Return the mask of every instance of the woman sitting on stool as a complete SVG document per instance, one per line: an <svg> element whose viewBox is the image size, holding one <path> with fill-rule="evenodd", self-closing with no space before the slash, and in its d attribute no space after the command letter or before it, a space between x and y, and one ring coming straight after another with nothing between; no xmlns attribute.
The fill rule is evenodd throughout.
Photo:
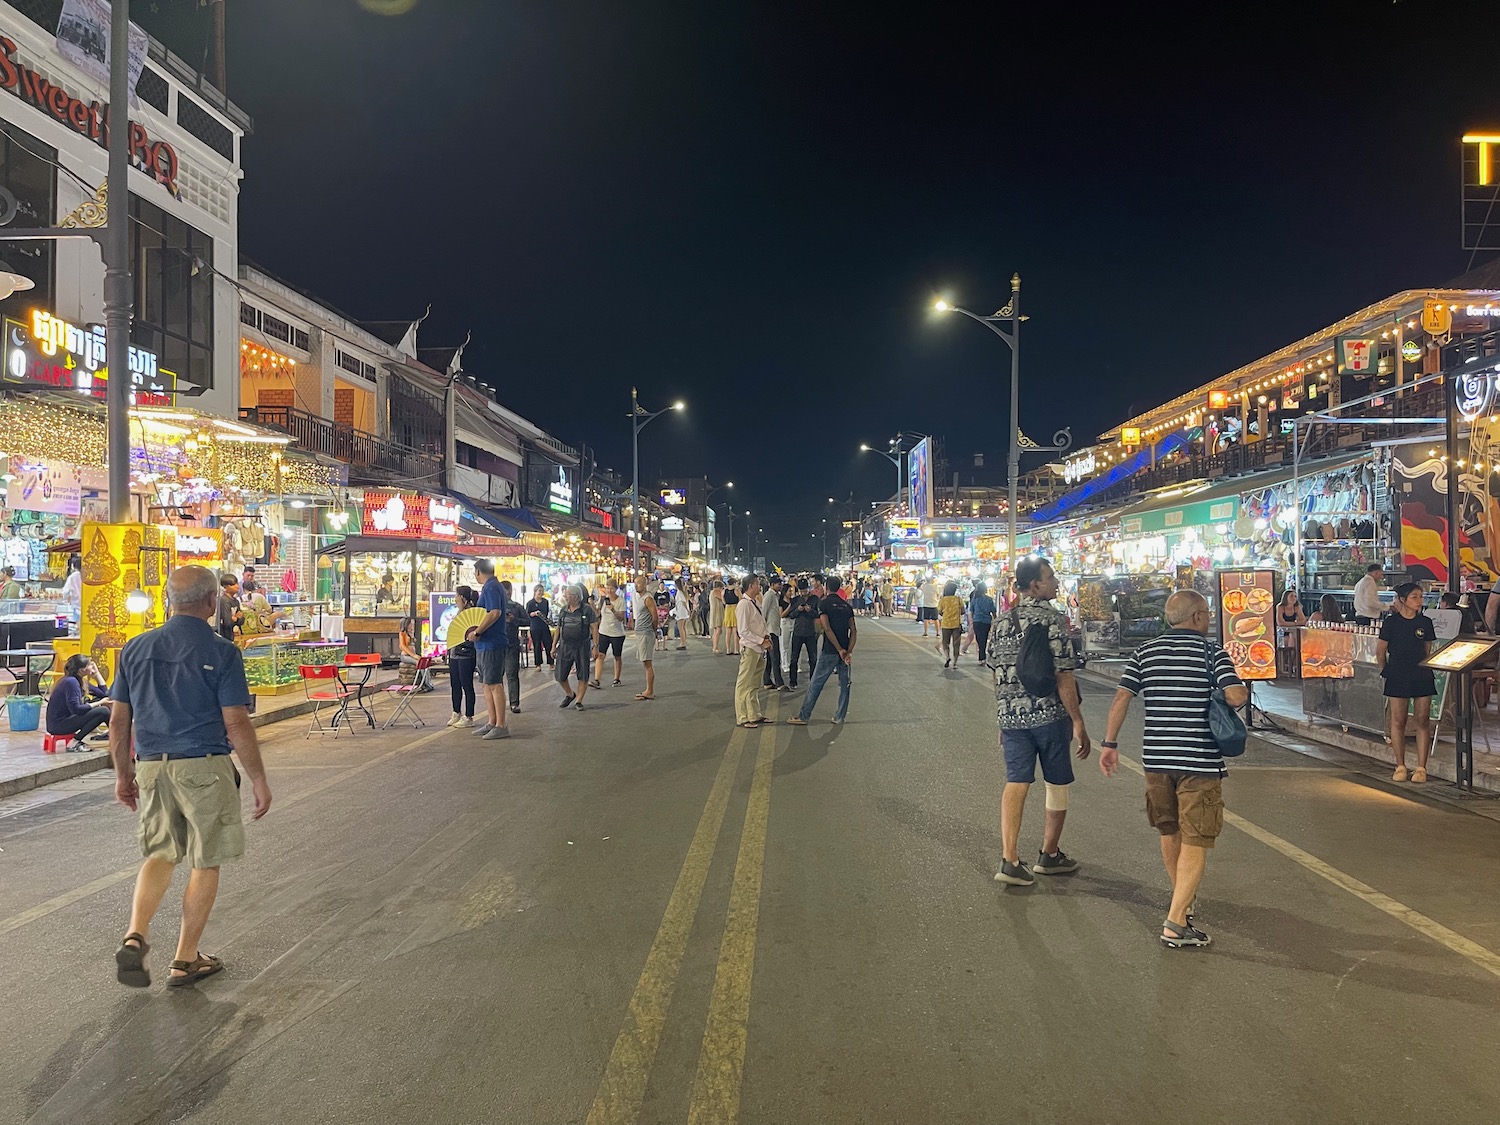
<svg viewBox="0 0 1500 1125"><path fill-rule="evenodd" d="M91 705L85 698L84 673L92 661L87 655L75 654L68 659L64 668L64 675L54 687L48 701L46 717L46 731L52 735L72 735L81 741L110 719L110 707L102 704ZM107 734L94 735L95 742L107 739Z"/></svg>

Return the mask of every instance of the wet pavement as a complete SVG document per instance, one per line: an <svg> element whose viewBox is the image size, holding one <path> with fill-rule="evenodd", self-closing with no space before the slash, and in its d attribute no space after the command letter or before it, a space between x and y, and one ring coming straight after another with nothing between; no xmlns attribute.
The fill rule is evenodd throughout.
<svg viewBox="0 0 1500 1125"><path fill-rule="evenodd" d="M585 711L563 710L545 672L523 672L527 695L509 742L444 729L446 694L420 699L429 728L304 741L301 718L262 730L276 803L249 831L246 861L228 868L203 949L225 956L229 971L190 990L126 990L113 981L112 949L124 927L136 861L133 817L113 802L108 775L91 775L0 801L0 921L7 1002L0 1011L0 1123L503 1122L991 1123L996 1122L1491 1122L1500 1118L1500 1077L1488 1062L1500 1048L1500 825L1479 806L1373 777L1368 763L1257 741L1225 785L1231 823L1211 857L1198 917L1216 941L1206 951L1164 951L1154 937L1168 898L1136 771L1104 780L1093 761L1081 763L1063 846L1083 863L1079 873L1012 890L994 884L1001 775L987 676L973 662L948 671L911 621L862 622L849 724L833 727L828 694L808 727L732 728L733 659L693 651L658 653L657 700L634 703L641 671L627 662L625 686L589 693ZM161 979L175 936L180 878L153 932L152 967ZM1086 711L1099 738L1110 690L1087 683ZM1041 793L1029 804L1022 853L1036 852ZM771 713L785 719L802 692L770 699ZM1137 709L1121 741L1128 759L1140 733Z"/></svg>

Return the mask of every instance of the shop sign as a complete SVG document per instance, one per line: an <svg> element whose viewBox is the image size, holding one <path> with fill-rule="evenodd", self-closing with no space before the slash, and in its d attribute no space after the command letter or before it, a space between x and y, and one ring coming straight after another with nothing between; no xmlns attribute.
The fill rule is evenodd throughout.
<svg viewBox="0 0 1500 1125"><path fill-rule="evenodd" d="M1286 409L1294 409L1300 405L1303 387L1301 383L1293 382L1283 388L1281 394L1281 406Z"/></svg>
<svg viewBox="0 0 1500 1125"><path fill-rule="evenodd" d="M889 531L888 536L890 542L897 543L919 541L922 537L920 519L895 519L888 522Z"/></svg>
<svg viewBox="0 0 1500 1125"><path fill-rule="evenodd" d="M202 560L221 559L223 555L222 530L202 528L191 531L177 530L176 539L176 548L180 563L197 563Z"/></svg>
<svg viewBox="0 0 1500 1125"><path fill-rule="evenodd" d="M103 147L108 147L110 109L97 101L86 102L72 95L39 73L28 68L17 57L17 44L8 38L0 35L0 86L77 133ZM128 124L130 161L175 194L179 163L175 149L166 141L152 141L146 129L136 121Z"/></svg>
<svg viewBox="0 0 1500 1125"><path fill-rule="evenodd" d="M684 522L681 517L670 516L661 518L660 523L660 530L667 531L681 531L684 527Z"/></svg>
<svg viewBox="0 0 1500 1125"><path fill-rule="evenodd" d="M1424 302L1421 321L1423 331L1434 337L1444 338L1450 334L1452 326L1452 313L1447 304L1441 301L1430 299Z"/></svg>
<svg viewBox="0 0 1500 1125"><path fill-rule="evenodd" d="M1090 450L1064 463L1062 476L1067 483L1074 483L1094 474L1097 469L1097 458L1095 452Z"/></svg>
<svg viewBox="0 0 1500 1125"><path fill-rule="evenodd" d="M613 513L600 507L591 505L588 509L588 513L591 522L595 523L605 528L612 528L613 524Z"/></svg>
<svg viewBox="0 0 1500 1125"><path fill-rule="evenodd" d="M1141 443L1141 432L1139 427L1122 427L1120 431L1120 440L1121 444L1127 447L1138 447Z"/></svg>
<svg viewBox="0 0 1500 1125"><path fill-rule="evenodd" d="M363 504L362 533L369 536L404 538L432 538L456 540L462 508L442 499L423 497L415 493L377 490L365 490Z"/></svg>
<svg viewBox="0 0 1500 1125"><path fill-rule="evenodd" d="M1227 409L1229 405L1229 392L1225 390L1212 390L1208 392L1207 406L1210 411L1221 411Z"/></svg>
<svg viewBox="0 0 1500 1125"><path fill-rule="evenodd" d="M921 543L913 545L898 545L892 548L892 558L897 561L920 562L925 562L929 560L929 551L927 545Z"/></svg>
<svg viewBox="0 0 1500 1125"><path fill-rule="evenodd" d="M28 458L14 456L9 458L9 480L6 490L6 503L11 510L40 512L76 516L80 514L82 493L81 474L76 465L60 461L37 462Z"/></svg>
<svg viewBox="0 0 1500 1125"><path fill-rule="evenodd" d="M557 477L550 482L548 492L548 506L551 510L565 514L570 514L573 510L573 488L568 479L566 468L558 465L556 469Z"/></svg>
<svg viewBox="0 0 1500 1125"><path fill-rule="evenodd" d="M1500 306L1496 306L1488 304L1484 306L1480 306L1469 304L1464 311L1464 315L1468 317L1495 318L1500 316Z"/></svg>
<svg viewBox="0 0 1500 1125"><path fill-rule="evenodd" d="M1482 371L1462 371L1454 378L1454 392L1456 408L1463 418L1471 421L1475 418L1488 412L1494 394L1495 382L1495 370L1486 369Z"/></svg>
<svg viewBox="0 0 1500 1125"><path fill-rule="evenodd" d="M1420 341L1409 339L1404 341L1401 347L1402 359L1409 363L1414 363L1419 361L1423 358L1424 348Z"/></svg>
<svg viewBox="0 0 1500 1125"><path fill-rule="evenodd" d="M107 377L105 331L103 325L77 326L40 309L33 309L28 323L5 319L3 349L4 381L20 383L35 383L70 389L100 401L106 398ZM159 368L157 354L131 345L128 355L134 405L161 406L172 405L176 374Z"/></svg>
<svg viewBox="0 0 1500 1125"><path fill-rule="evenodd" d="M663 506L679 506L686 504L686 497L684 491L677 489L662 489L660 492L660 501Z"/></svg>
<svg viewBox="0 0 1500 1125"><path fill-rule="evenodd" d="M1233 520L1238 513L1238 499L1231 498L1218 501L1203 501L1169 509L1144 512L1139 515L1121 520L1121 533L1132 534L1173 530Z"/></svg>
<svg viewBox="0 0 1500 1125"><path fill-rule="evenodd" d="M1337 337L1336 345L1337 372L1341 375L1350 375L1363 378L1375 374L1377 359L1377 341L1373 338Z"/></svg>

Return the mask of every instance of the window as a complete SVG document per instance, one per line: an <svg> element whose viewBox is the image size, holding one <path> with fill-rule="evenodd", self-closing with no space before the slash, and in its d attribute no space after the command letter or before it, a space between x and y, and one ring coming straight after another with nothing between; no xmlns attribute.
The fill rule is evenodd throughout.
<svg viewBox="0 0 1500 1125"><path fill-rule="evenodd" d="M18 206L15 225L45 227L55 224L56 151L8 123L0 122L0 183L15 196ZM30 278L35 284L35 288L17 293L0 302L0 315L24 321L28 309L36 307L51 309L55 308L54 289L55 243L49 240L5 241L0 237L0 269Z"/></svg>
<svg viewBox="0 0 1500 1125"><path fill-rule="evenodd" d="M261 328L261 312L253 306L242 301L240 307L240 322L257 329Z"/></svg>
<svg viewBox="0 0 1500 1125"><path fill-rule="evenodd" d="M241 323L260 330L269 337L283 341L305 352L310 352L310 332L263 311L242 300L240 308L240 319Z"/></svg>
<svg viewBox="0 0 1500 1125"><path fill-rule="evenodd" d="M290 344L292 338L292 330L290 325L285 321L266 313L262 313L262 330L268 336Z"/></svg>
<svg viewBox="0 0 1500 1125"><path fill-rule="evenodd" d="M160 208L133 195L130 199L131 235L131 267L135 290L135 318L132 328L132 343L157 353L160 368L203 388L213 386L213 240Z"/></svg>
<svg viewBox="0 0 1500 1125"><path fill-rule="evenodd" d="M376 380L376 369L374 365L364 361L357 356L337 348L335 348L335 359L337 367L372 382Z"/></svg>

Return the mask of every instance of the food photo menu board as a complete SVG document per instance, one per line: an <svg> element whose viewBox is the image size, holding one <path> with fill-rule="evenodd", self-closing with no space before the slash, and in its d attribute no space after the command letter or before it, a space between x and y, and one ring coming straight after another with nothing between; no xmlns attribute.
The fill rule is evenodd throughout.
<svg viewBox="0 0 1500 1125"><path fill-rule="evenodd" d="M1243 680L1267 681L1276 679L1275 621L1275 572L1271 570L1217 570L1219 587L1221 642L1233 661L1238 676Z"/></svg>

